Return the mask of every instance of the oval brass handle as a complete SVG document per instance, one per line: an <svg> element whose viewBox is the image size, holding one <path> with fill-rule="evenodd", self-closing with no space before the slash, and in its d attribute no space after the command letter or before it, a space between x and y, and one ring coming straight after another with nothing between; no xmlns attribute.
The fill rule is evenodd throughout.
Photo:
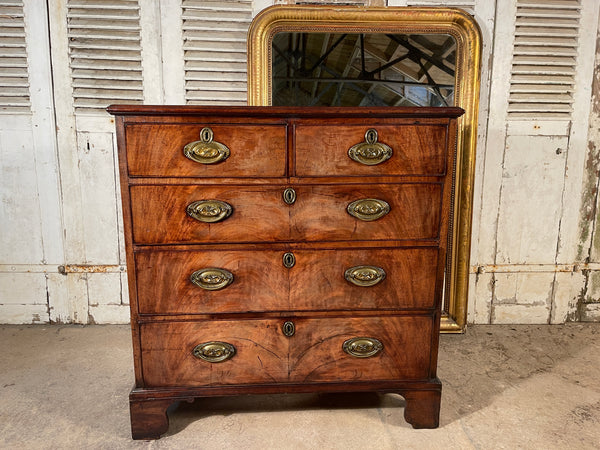
<svg viewBox="0 0 600 450"><path fill-rule="evenodd" d="M284 254L282 259L284 267L288 268L292 268L295 264L296 263L296 259L294 254L290 252L288 252Z"/></svg>
<svg viewBox="0 0 600 450"><path fill-rule="evenodd" d="M233 210L232 206L225 202L218 200L199 200L188 205L185 212L191 217L199 221L207 223L213 223L221 221L227 218L232 214Z"/></svg>
<svg viewBox="0 0 600 450"><path fill-rule="evenodd" d="M290 337L294 335L295 333L295 326L293 322L291 321L287 321L283 324L282 329L283 333L286 337Z"/></svg>
<svg viewBox="0 0 600 450"><path fill-rule="evenodd" d="M203 289L213 291L223 289L232 283L234 279L233 274L225 269L217 268L206 268L195 271L190 277L190 281L197 286Z"/></svg>
<svg viewBox="0 0 600 450"><path fill-rule="evenodd" d="M354 357L363 358L371 357L383 350L383 344L378 339L367 337L355 337L344 342L342 347L345 352Z"/></svg>
<svg viewBox="0 0 600 450"><path fill-rule="evenodd" d="M393 153L392 149L387 145L377 141L378 139L378 132L374 129L368 129L365 134L365 141L351 147L348 151L348 156L355 161L365 165L377 165L389 159Z"/></svg>
<svg viewBox="0 0 600 450"><path fill-rule="evenodd" d="M296 191L292 188L286 188L283 193L283 199L285 203L290 205L296 202Z"/></svg>
<svg viewBox="0 0 600 450"><path fill-rule="evenodd" d="M382 268L374 266L362 265L349 268L345 271L344 276L347 281L357 286L364 287L368 287L376 285L385 279L386 275L385 271Z"/></svg>
<svg viewBox="0 0 600 450"><path fill-rule="evenodd" d="M347 211L350 215L363 221L374 221L388 214L391 210L390 206L386 201L378 199L368 198L354 201L347 206Z"/></svg>
<svg viewBox="0 0 600 450"><path fill-rule="evenodd" d="M208 362L215 363L226 361L234 356L236 352L235 347L229 343L216 341L212 341L197 345L192 352L193 356Z"/></svg>
<svg viewBox="0 0 600 450"><path fill-rule="evenodd" d="M200 141L195 141L187 144L184 148L184 155L189 159L202 164L213 164L221 162L228 158L230 154L229 148L225 145L219 142L213 141L214 134L211 128L205 127L200 132Z"/></svg>

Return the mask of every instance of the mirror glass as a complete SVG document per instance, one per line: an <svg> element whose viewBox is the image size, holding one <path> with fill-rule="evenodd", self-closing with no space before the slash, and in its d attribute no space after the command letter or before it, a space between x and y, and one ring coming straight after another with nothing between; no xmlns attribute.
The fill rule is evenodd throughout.
<svg viewBox="0 0 600 450"><path fill-rule="evenodd" d="M451 35L443 34L332 33L281 32L274 35L272 42L272 104L282 106L450 106L454 105L456 58L456 41Z"/></svg>

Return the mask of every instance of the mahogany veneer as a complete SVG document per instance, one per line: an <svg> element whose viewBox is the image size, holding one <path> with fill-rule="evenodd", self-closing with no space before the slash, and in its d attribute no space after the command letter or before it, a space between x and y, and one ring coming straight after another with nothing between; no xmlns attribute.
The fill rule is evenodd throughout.
<svg viewBox="0 0 600 450"><path fill-rule="evenodd" d="M416 428L438 427L441 386L436 374L441 299L450 220L457 117L463 113L459 108L375 108L190 107L112 106L108 111L116 116L134 348L135 386L129 397L133 439L154 439L168 430L167 407L174 402L205 396L295 392L348 392L369 391L398 393L406 398L405 419ZM199 139L203 129L206 144L209 135L229 149L229 156L219 163L196 162L184 155L183 147ZM362 162L349 158L349 149L363 141L385 144L393 150L386 161L370 164L382 154L373 147L361 150ZM204 222L225 210L214 201L227 202L230 215L218 222ZM200 221L187 212L188 205L203 201ZM349 206L362 199L358 210Z"/></svg>

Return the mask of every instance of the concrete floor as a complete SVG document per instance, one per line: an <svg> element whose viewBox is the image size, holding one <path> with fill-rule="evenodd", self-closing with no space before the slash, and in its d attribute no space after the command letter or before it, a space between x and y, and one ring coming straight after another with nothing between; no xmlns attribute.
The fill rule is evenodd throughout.
<svg viewBox="0 0 600 450"><path fill-rule="evenodd" d="M171 425L168 434L156 441L132 441L130 437L127 395L133 383L130 335L127 326L0 326L0 448L80 448L309 449L383 449L404 448L427 449L494 449L498 448L557 449L600 448L600 324L572 324L563 326L474 326L464 335L446 335L442 337L438 374L444 383L440 429L414 431L403 419L403 400L400 396L367 394L264 396L207 399L182 405L170 413Z"/></svg>

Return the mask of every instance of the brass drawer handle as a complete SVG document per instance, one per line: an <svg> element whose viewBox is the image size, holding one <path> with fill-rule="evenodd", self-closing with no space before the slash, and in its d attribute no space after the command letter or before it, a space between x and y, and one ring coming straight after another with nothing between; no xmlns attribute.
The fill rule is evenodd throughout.
<svg viewBox="0 0 600 450"><path fill-rule="evenodd" d="M196 201L188 205L185 212L191 217L199 221L207 223L213 223L221 221L227 218L232 214L233 210L232 206L225 202L218 200L199 200L201 201Z"/></svg>
<svg viewBox="0 0 600 450"><path fill-rule="evenodd" d="M226 361L234 356L236 352L235 347L229 343L216 341L212 341L197 345L193 350L193 356L208 362L215 363Z"/></svg>
<svg viewBox="0 0 600 450"><path fill-rule="evenodd" d="M390 205L386 202L384 200L368 198L369 199L363 199L357 200L349 204L347 208L347 211L350 215L363 221L374 221L386 215L390 212Z"/></svg>
<svg viewBox="0 0 600 450"><path fill-rule="evenodd" d="M393 153L392 149L387 145L377 141L378 139L378 132L374 129L368 129L365 134L365 141L351 147L348 151L348 155L352 160L365 165L377 165L389 159Z"/></svg>
<svg viewBox="0 0 600 450"><path fill-rule="evenodd" d="M203 164L213 164L221 162L228 158L230 154L229 148L225 145L219 142L213 141L213 132L211 128L205 127L200 132L200 141L195 141L187 144L184 148L184 155L188 158L196 162Z"/></svg>
<svg viewBox="0 0 600 450"><path fill-rule="evenodd" d="M286 204L290 205L296 202L296 191L292 188L286 188L283 192L283 199Z"/></svg>
<svg viewBox="0 0 600 450"><path fill-rule="evenodd" d="M284 254L282 259L284 267L288 268L292 268L295 264L296 263L296 259L294 254L290 252L288 252Z"/></svg>
<svg viewBox="0 0 600 450"><path fill-rule="evenodd" d="M359 358L366 358L374 356L383 350L383 344L378 339L366 337L355 337L344 342L342 347L345 352L352 356Z"/></svg>
<svg viewBox="0 0 600 450"><path fill-rule="evenodd" d="M386 275L385 271L382 268L374 266L363 265L349 268L345 271L344 276L347 281L357 286L364 287L368 287L376 285L385 279Z"/></svg>
<svg viewBox="0 0 600 450"><path fill-rule="evenodd" d="M219 290L223 289L232 283L234 279L233 274L225 269L217 268L206 268L195 271L190 277L190 281L197 286L203 289L211 291Z"/></svg>
<svg viewBox="0 0 600 450"><path fill-rule="evenodd" d="M283 334L287 337L292 337L295 333L295 324L291 321L287 321L283 324L282 328Z"/></svg>

